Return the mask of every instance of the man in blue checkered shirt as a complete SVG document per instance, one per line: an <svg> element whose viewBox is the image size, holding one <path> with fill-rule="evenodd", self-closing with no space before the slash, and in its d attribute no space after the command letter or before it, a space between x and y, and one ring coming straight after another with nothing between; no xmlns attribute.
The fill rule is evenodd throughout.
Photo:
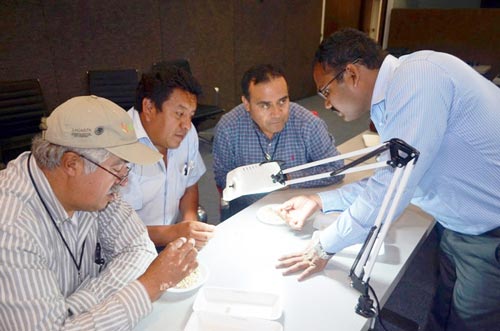
<svg viewBox="0 0 500 331"><path fill-rule="evenodd" d="M284 169L338 155L334 139L329 133L324 121L296 103L290 102L287 83L282 70L268 64L251 67L244 75L241 82L242 92L242 103L223 116L216 126L213 149L215 182L220 192L225 188L227 172L244 165L268 161L283 161L282 168ZM241 197L230 202L228 206L221 209L221 220L223 221L261 198L263 193ZM288 175L288 179L332 171L342 166L342 160L296 172ZM344 176L337 176L294 185L291 187L313 187L329 185L340 181Z"/></svg>

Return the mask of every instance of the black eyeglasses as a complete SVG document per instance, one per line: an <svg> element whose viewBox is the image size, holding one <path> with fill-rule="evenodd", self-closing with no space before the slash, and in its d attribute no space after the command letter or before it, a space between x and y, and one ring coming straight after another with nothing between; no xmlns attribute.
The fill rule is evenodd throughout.
<svg viewBox="0 0 500 331"><path fill-rule="evenodd" d="M81 157L89 162L93 164L112 175L118 179L119 181L118 185L120 185L124 183L127 179L130 171L131 169L127 164L126 168L127 170L124 176L120 176L113 172L102 166L96 162L88 158L81 154L77 154Z"/></svg>
<svg viewBox="0 0 500 331"><path fill-rule="evenodd" d="M337 79L346 71L347 67L347 64L346 67L337 73L325 86L317 91L317 94L321 97L326 100L328 97L330 93L328 90L328 88L331 84L331 83ZM356 64L360 59L359 57L352 62L350 63L352 64Z"/></svg>

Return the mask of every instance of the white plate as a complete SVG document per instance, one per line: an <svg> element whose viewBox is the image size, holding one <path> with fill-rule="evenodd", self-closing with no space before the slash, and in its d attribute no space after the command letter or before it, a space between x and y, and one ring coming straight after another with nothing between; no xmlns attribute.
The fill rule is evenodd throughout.
<svg viewBox="0 0 500 331"><path fill-rule="evenodd" d="M262 222L263 223L273 225L281 225L285 224L285 222L284 218L280 215L279 210L281 204L269 204L262 207L258 210L256 215L258 220Z"/></svg>
<svg viewBox="0 0 500 331"><path fill-rule="evenodd" d="M273 293L248 291L236 289L213 287L203 287L198 293L193 306L193 311L200 311L245 318L257 318L271 320L278 319L282 313L282 306L280 296Z"/></svg>
<svg viewBox="0 0 500 331"><path fill-rule="evenodd" d="M198 266L198 274L197 281L191 285L192 286L182 288L180 287L173 287L168 289L167 292L174 293L185 293L193 291L197 289L205 283L208 278L209 274L208 269L204 264L199 263ZM186 276L189 277L191 276Z"/></svg>
<svg viewBox="0 0 500 331"><path fill-rule="evenodd" d="M194 311L191 315L183 331L232 331L236 330L241 331L282 331L283 329L282 325L275 321L253 318L239 318L225 315L199 311Z"/></svg>

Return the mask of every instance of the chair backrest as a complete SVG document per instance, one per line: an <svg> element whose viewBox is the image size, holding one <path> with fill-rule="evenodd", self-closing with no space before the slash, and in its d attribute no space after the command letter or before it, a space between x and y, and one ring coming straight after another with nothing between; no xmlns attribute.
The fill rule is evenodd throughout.
<svg viewBox="0 0 500 331"><path fill-rule="evenodd" d="M178 67L183 69L189 73L192 74L189 63L189 61L185 59L176 59L174 60L162 61L154 63L152 67L152 72L161 71L169 67L174 66Z"/></svg>
<svg viewBox="0 0 500 331"><path fill-rule="evenodd" d="M224 109L218 106L217 102L214 104L202 104L198 103L196 112L192 120L193 124L197 127L198 131L200 128L200 124L208 119L214 119L218 115L224 112ZM170 67L175 66L185 70L189 73L192 74L190 67L189 61L185 59L177 59L173 60L168 60L157 62L152 65L152 72L160 72ZM217 89L215 99L218 100L218 91Z"/></svg>
<svg viewBox="0 0 500 331"><path fill-rule="evenodd" d="M40 131L39 127L41 118L47 115L47 110L39 82L37 79L29 79L31 80L11 81L0 82L0 138L1 140L14 138L18 136L29 135L33 135Z"/></svg>
<svg viewBox="0 0 500 331"><path fill-rule="evenodd" d="M122 70L91 70L87 71L89 88L89 94L91 94L106 98L114 102L126 110L135 105L136 91L138 83L138 71L135 69L124 69Z"/></svg>
<svg viewBox="0 0 500 331"><path fill-rule="evenodd" d="M29 150L33 136L40 131L40 126L41 118L47 115L46 106L40 86L39 81L35 79L30 80L10 81L0 82L0 170L8 162L24 151Z"/></svg>

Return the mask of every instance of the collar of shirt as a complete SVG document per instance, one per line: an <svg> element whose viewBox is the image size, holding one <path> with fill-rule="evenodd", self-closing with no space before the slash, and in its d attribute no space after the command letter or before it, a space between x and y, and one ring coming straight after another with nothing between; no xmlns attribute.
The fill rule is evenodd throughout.
<svg viewBox="0 0 500 331"><path fill-rule="evenodd" d="M139 142L151 148L156 151L159 151L156 147L152 142L144 128L141 121L139 112L133 107L127 111L127 112L132 119L134 128ZM166 173L167 171L167 167L165 163L160 161L156 164L159 164L163 172ZM172 149L167 149L167 159L171 159L173 151ZM186 138L180 144L186 144ZM138 166L134 164L132 167ZM190 131L193 129L191 127Z"/></svg>
<svg viewBox="0 0 500 331"><path fill-rule="evenodd" d="M133 122L133 124L135 131L137 137L140 142L157 151L159 150L154 146L154 145L148 135L143 126L141 121L139 112L133 107L127 111Z"/></svg>
<svg viewBox="0 0 500 331"><path fill-rule="evenodd" d="M373 122L378 129L385 124L385 117L384 113L385 105L385 94L387 90L389 83L394 72L398 67L400 63L398 59L391 55L387 55L382 64L379 70L376 80L373 92L371 103L371 117Z"/></svg>

